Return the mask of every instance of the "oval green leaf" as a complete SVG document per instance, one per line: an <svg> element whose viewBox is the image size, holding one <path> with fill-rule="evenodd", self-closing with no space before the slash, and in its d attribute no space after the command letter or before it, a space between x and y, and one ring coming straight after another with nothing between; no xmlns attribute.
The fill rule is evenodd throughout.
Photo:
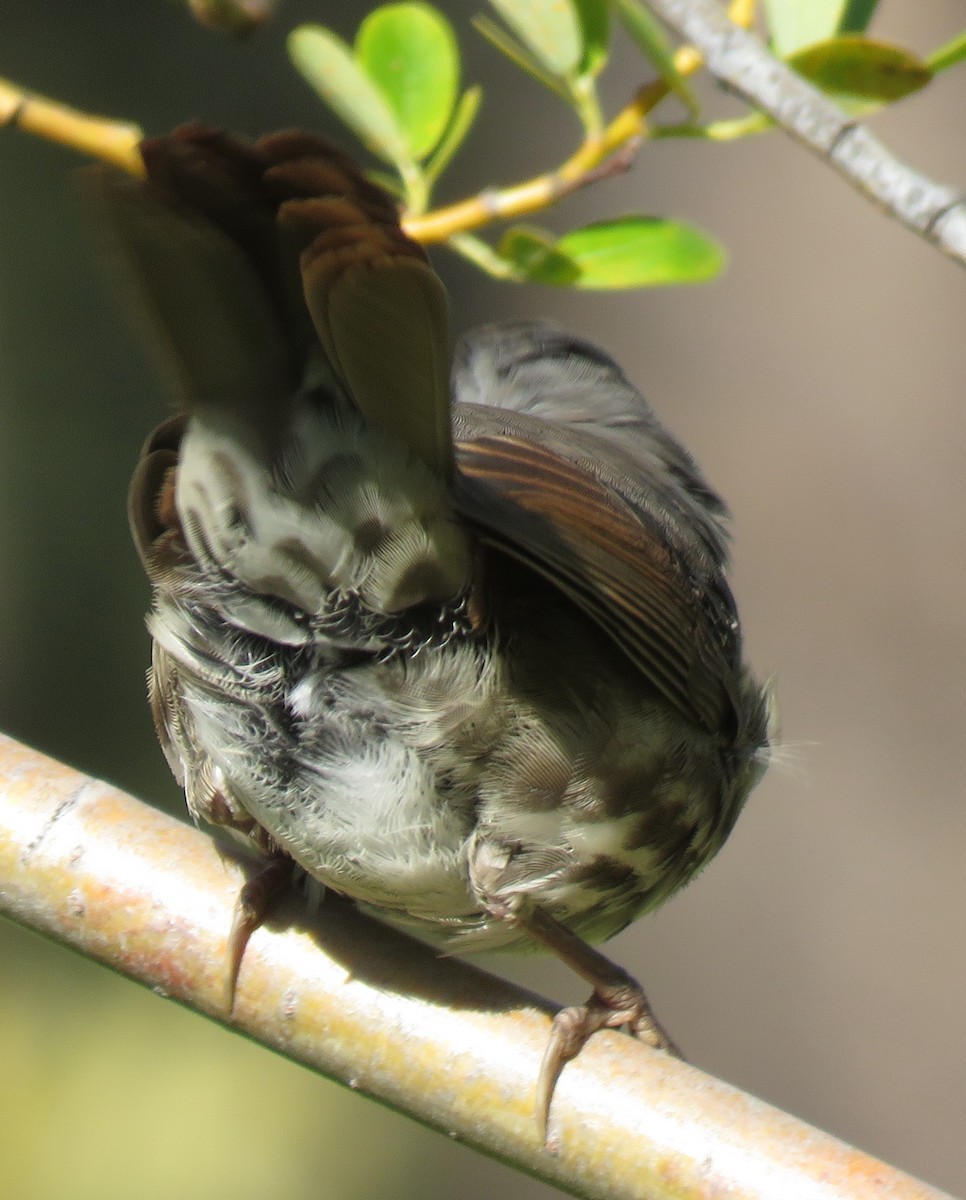
<svg viewBox="0 0 966 1200"><path fill-rule="evenodd" d="M879 0L764 0L772 48L779 57L786 57L815 42L827 40L840 34L865 32Z"/></svg>
<svg viewBox="0 0 966 1200"><path fill-rule="evenodd" d="M556 240L555 249L575 262L581 274L570 285L582 289L619 289L705 281L718 274L724 263L724 252L720 246L700 230L683 222L641 215L629 215L624 217L597 223L573 231Z"/></svg>
<svg viewBox="0 0 966 1200"><path fill-rule="evenodd" d="M931 69L916 56L899 47L856 36L844 36L819 43L799 51L788 59L789 65L827 93L843 100L873 101L885 103L899 99L924 87L932 77Z"/></svg>
<svg viewBox="0 0 966 1200"><path fill-rule="evenodd" d="M553 75L565 78L576 74L584 55L583 37L580 23L572 0L489 0L492 5L544 68Z"/></svg>
<svg viewBox="0 0 966 1200"><path fill-rule="evenodd" d="M418 161L428 155L438 143L450 121L457 95L460 65L456 38L448 21L430 5L421 3L399 3L378 8L362 22L355 42L355 55L359 65L381 91L405 137L410 156Z"/></svg>
<svg viewBox="0 0 966 1200"><path fill-rule="evenodd" d="M318 94L373 152L386 161L399 166L411 166L408 141L385 97L358 63L349 47L331 31L319 26L302 26L291 32L288 41L289 52L294 65Z"/></svg>

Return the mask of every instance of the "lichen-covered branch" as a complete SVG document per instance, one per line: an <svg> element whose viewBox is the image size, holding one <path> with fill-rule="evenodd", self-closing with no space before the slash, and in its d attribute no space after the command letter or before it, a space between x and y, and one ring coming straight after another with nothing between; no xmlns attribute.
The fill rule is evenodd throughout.
<svg viewBox="0 0 966 1200"><path fill-rule="evenodd" d="M533 1090L553 1008L548 1003L457 960L438 958L428 949L359 915L332 896L309 918L296 899L253 936L242 965L233 1017L225 1013L226 941L238 890L250 867L221 853L209 838L113 788L0 736L0 912L334 1079L582 1197L679 1200L728 1195L751 1200L805 1195L816 1200L940 1200L943 1194L686 1065L616 1033L600 1033L564 1071L555 1096L550 1127L560 1149L547 1152L533 1114Z"/></svg>

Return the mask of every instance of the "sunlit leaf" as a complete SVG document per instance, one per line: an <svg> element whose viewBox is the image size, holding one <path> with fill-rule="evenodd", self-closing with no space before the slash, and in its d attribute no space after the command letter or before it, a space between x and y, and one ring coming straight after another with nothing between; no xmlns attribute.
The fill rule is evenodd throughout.
<svg viewBox="0 0 966 1200"><path fill-rule="evenodd" d="M674 62L674 50L662 24L639 0L613 0L618 15L625 28L645 57L658 72L666 84L685 104L692 113L698 113L698 102L686 80L677 69Z"/></svg>
<svg viewBox="0 0 966 1200"><path fill-rule="evenodd" d="M929 67L917 57L904 49L858 36L846 36L824 41L799 51L788 59L788 64L827 93L843 100L875 101L885 103L896 100L924 87L932 77Z"/></svg>
<svg viewBox="0 0 966 1200"><path fill-rule="evenodd" d="M450 120L457 95L459 72L459 55L456 40L449 22L430 5L419 3L401 3L379 7L362 22L356 39L355 56L358 64L382 92L404 134L410 156L418 160L430 153L439 141Z"/></svg>
<svg viewBox="0 0 966 1200"><path fill-rule="evenodd" d="M411 165L411 158L407 139L385 97L359 64L349 47L331 31L317 26L302 26L291 33L288 42L289 52L297 69L322 98L374 153L391 163L398 165Z"/></svg>
<svg viewBox="0 0 966 1200"><path fill-rule="evenodd" d="M490 0L492 5L521 41L548 72L559 77L571 76L576 73L583 57L583 40L581 26L572 0Z"/></svg>
<svg viewBox="0 0 966 1200"><path fill-rule="evenodd" d="M843 34L865 32L879 0L765 0L765 8L772 45L778 57L785 57L806 46Z"/></svg>
<svg viewBox="0 0 966 1200"><path fill-rule="evenodd" d="M723 250L704 233L682 222L638 215L632 215L590 225L570 232L559 238L539 229L520 227L507 232L497 251L535 282L586 289L608 290L704 281L718 274L724 262Z"/></svg>

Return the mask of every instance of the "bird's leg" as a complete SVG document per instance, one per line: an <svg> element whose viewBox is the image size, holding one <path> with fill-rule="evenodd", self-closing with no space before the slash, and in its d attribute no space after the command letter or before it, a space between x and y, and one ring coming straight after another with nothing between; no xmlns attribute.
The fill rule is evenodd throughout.
<svg viewBox="0 0 966 1200"><path fill-rule="evenodd" d="M555 1016L538 1077L536 1099L536 1116L546 1137L550 1105L556 1083L565 1064L576 1056L594 1032L606 1028L624 1028L635 1037L654 1047L683 1058L681 1052L654 1015L641 984L623 969L588 944L538 906L529 906L525 902L517 904L510 903L494 911L549 949L594 988L586 1004L563 1009Z"/></svg>
<svg viewBox="0 0 966 1200"><path fill-rule="evenodd" d="M294 865L289 857L277 853L265 862L241 888L235 907L227 944L228 960L228 974L226 992L226 1008L229 1014L233 1013L238 978L245 950L252 935L266 920L273 907L292 880Z"/></svg>

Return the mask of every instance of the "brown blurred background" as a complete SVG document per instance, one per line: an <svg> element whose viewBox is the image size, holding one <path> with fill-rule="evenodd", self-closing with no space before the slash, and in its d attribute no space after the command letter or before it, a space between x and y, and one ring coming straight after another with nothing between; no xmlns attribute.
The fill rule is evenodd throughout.
<svg viewBox="0 0 966 1200"><path fill-rule="evenodd" d="M777 135L727 146L672 141L645 147L631 175L582 193L546 222L557 227L630 209L689 217L717 235L730 250L729 270L712 286L607 296L500 288L441 253L457 330L504 314L554 314L612 350L695 454L735 512L734 579L752 662L776 678L791 766L769 773L719 859L694 886L611 944L616 958L644 978L659 1012L695 1063L953 1192L966 1192L966 946L966 802L966 503L963 386L965 273L856 196L826 168ZM71 178L73 154L6 130L0 134L0 728L179 813L183 806L154 742L143 694L146 588L127 537L123 494L139 443L166 403L103 275ZM0 1193L18 1198L289 1197L536 1197L554 1194L260 1050L27 933L0 925ZM81 107L135 120L157 132L193 116L253 134L284 125L332 126L284 57L284 32L299 20L322 20L351 36L364 6L288 0L274 26L241 46L204 31L166 0L3 0L0 74ZM489 82L480 130L452 171L451 193L523 177L563 156L575 137L562 109L485 47L465 19L483 3L448 3L466 48L468 79ZM875 120L876 130L907 160L947 182L966 188L966 68ZM883 0L875 31L925 53L961 29L966 11L958 0ZM488 962L561 1000L580 999L582 988L553 963ZM639 59L621 52L605 88L616 105L638 80Z"/></svg>

